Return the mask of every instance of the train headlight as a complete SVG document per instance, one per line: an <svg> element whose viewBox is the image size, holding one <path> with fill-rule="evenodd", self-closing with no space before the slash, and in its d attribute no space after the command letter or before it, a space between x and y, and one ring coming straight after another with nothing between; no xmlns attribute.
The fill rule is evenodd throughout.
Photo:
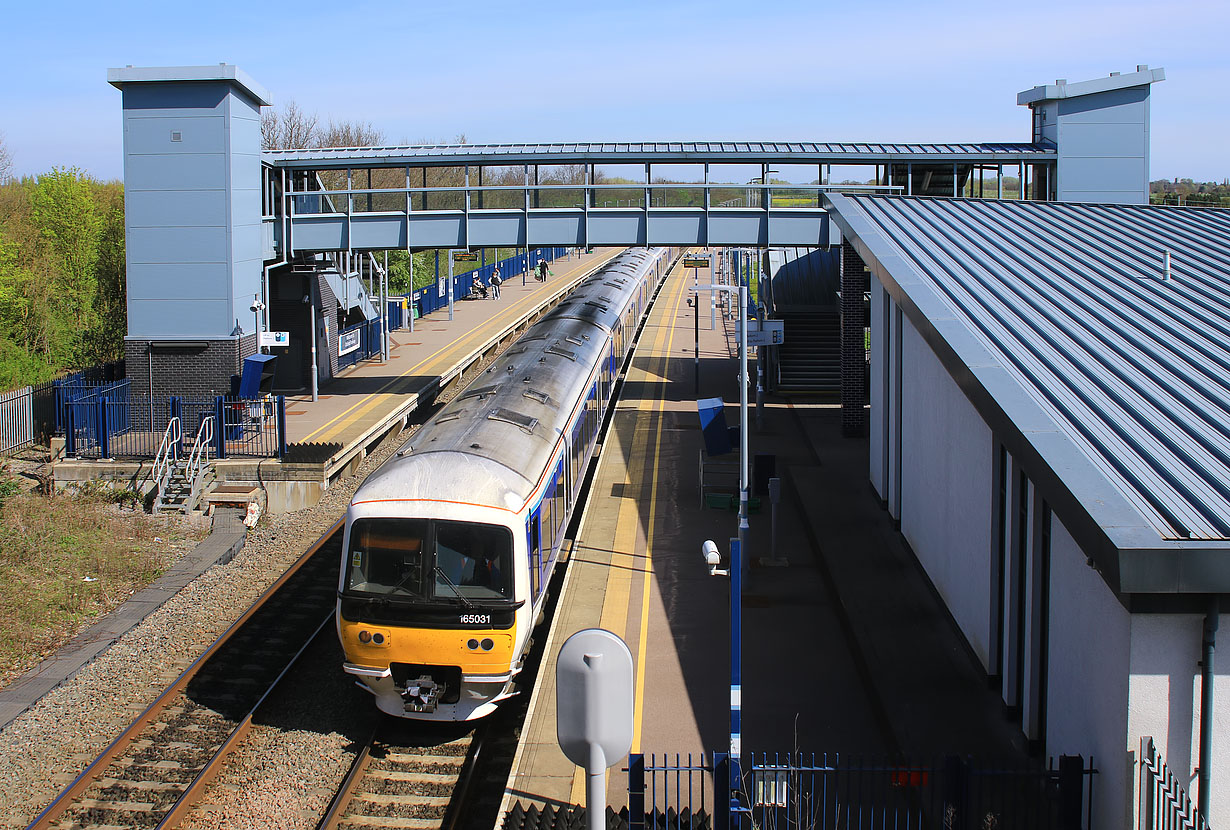
<svg viewBox="0 0 1230 830"><path fill-rule="evenodd" d="M489 651L493 648L494 644L493 640L490 638L484 638L481 642L481 648L485 651Z"/></svg>
<svg viewBox="0 0 1230 830"><path fill-rule="evenodd" d="M467 647L471 650L477 650L479 647L479 640L471 638L467 642Z"/></svg>
<svg viewBox="0 0 1230 830"><path fill-rule="evenodd" d="M366 646L385 647L389 647L389 635L383 631L364 629L359 630L357 634L357 639L360 644Z"/></svg>

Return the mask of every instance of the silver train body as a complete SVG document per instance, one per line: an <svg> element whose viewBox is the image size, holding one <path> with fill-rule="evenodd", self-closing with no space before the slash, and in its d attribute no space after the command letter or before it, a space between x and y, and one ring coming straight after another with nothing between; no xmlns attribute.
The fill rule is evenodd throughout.
<svg viewBox="0 0 1230 830"><path fill-rule="evenodd" d="M654 289L668 268L666 249L627 250L586 279L416 433L408 443L358 488L347 511L337 606L338 633L345 652L344 669L374 694L379 709L394 716L451 721L481 718L512 693L546 596L546 591L618 371Z"/></svg>

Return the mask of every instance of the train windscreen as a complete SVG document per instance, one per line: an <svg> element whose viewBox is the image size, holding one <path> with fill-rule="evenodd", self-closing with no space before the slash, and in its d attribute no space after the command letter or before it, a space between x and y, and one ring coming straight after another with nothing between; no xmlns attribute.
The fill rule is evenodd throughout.
<svg viewBox="0 0 1230 830"><path fill-rule="evenodd" d="M513 598L512 535L506 527L485 524L409 518L370 518L357 520L352 524L347 561L346 591L427 600L451 600L465 602L472 600L509 600Z"/></svg>

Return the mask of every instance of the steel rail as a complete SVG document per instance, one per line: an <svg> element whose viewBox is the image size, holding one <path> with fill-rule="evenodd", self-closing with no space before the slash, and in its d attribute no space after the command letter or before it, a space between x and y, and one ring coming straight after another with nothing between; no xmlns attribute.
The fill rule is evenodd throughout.
<svg viewBox="0 0 1230 830"><path fill-rule="evenodd" d="M339 532L345 519L339 519L315 542L221 635L189 666L92 762L27 826L27 830L46 830L79 800L88 787L115 761L122 756L124 752L188 685L201 669L293 575Z"/></svg>
<svg viewBox="0 0 1230 830"><path fill-rule="evenodd" d="M199 801L226 759L242 742L249 732L255 715L266 700L278 687L285 676L294 668L302 654L315 643L318 638L334 619L334 612L332 608L304 644L294 655L238 724L233 731L158 824L156 830L175 827L191 807Z"/></svg>

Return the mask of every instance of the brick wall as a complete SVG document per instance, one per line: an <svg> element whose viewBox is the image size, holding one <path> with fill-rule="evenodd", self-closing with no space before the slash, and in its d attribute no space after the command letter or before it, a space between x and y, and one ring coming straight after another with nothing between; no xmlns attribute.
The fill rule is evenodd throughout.
<svg viewBox="0 0 1230 830"><path fill-rule="evenodd" d="M869 273L863 261L848 240L843 240L840 259L841 309L841 383L842 429L845 436L860 436L866 433L865 339L864 293L869 290Z"/></svg>
<svg viewBox="0 0 1230 830"><path fill-rule="evenodd" d="M210 341L193 341L195 345L175 345L154 343L152 350L146 340L125 340L125 360L132 394L142 396L150 394L151 373L155 398L165 398L173 395L186 398L201 399L229 393L231 375L241 373L243 357L256 353L256 336L253 332L238 339Z"/></svg>

